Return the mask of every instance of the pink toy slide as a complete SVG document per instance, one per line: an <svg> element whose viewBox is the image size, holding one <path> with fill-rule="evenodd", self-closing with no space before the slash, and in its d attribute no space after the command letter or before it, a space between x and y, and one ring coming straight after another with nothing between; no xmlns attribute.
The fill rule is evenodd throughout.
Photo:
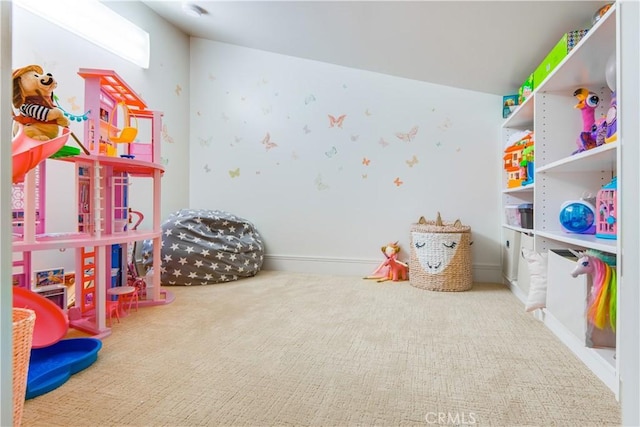
<svg viewBox="0 0 640 427"><path fill-rule="evenodd" d="M61 135L53 139L45 141L34 140L26 136L23 132L23 125L20 124L18 131L12 142L13 169L12 182L15 183L22 182L27 172L34 168L42 161L54 154L64 146L69 137L70 131L68 128L63 128Z"/></svg>
<svg viewBox="0 0 640 427"><path fill-rule="evenodd" d="M34 311L36 316L34 331L33 335L32 348L40 348L49 346L59 341L66 335L69 326L68 319L63 310L51 301L34 292L18 287L13 287L13 307L30 309Z"/></svg>
<svg viewBox="0 0 640 427"><path fill-rule="evenodd" d="M68 331L68 318L60 308L47 299L31 291L17 287L13 287L13 307L27 308L35 311L36 317L28 373L25 399L30 399L51 391L62 385L74 374L92 365L97 359L97 354L102 346L101 340L93 338L80 338L62 339Z"/></svg>

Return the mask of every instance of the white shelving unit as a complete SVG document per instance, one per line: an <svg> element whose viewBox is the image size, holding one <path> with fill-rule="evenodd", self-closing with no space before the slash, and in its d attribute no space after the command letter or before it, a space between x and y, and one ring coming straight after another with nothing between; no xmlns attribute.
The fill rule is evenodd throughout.
<svg viewBox="0 0 640 427"><path fill-rule="evenodd" d="M535 169L534 184L526 187L502 190L502 206L524 203L534 203L534 230L527 230L503 224L504 234L512 237L512 231L533 235L534 249L539 252L561 249L593 249L616 255L620 254L619 241L597 238L593 235L571 234L563 231L558 219L561 204L569 200L576 200L589 193L594 197L598 190L620 172L621 157L620 142L614 142L572 156L577 147L576 141L582 126L580 111L574 108L577 99L572 95L577 88L585 87L597 94L601 100L596 113L596 117L606 114L612 94L606 83L605 74L607 60L616 50L616 29L617 9L615 4L590 30L580 42L541 84L537 83L533 94L506 119L502 126L504 142L516 132L533 129L535 144ZM535 315L552 331L619 397L620 381L618 361L615 348L593 348L585 344L585 337L576 336L562 320L566 314L545 309ZM577 298L566 309L583 315L586 311L585 301ZM515 294L521 299L527 290L505 277ZM618 317L616 344L618 349L621 322ZM622 298L622 291L619 287L618 300ZM573 278L567 273L567 284ZM555 289L556 294L565 290ZM621 260L618 255L618 269Z"/></svg>

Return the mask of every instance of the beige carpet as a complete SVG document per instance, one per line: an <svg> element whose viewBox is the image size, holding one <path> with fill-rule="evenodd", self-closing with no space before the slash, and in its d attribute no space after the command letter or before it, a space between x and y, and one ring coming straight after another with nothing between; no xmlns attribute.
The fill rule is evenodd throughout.
<svg viewBox="0 0 640 427"><path fill-rule="evenodd" d="M471 292L439 293L413 288L406 282L380 284L356 278L263 271L253 278L218 285L170 288L177 297L172 304L141 309L114 326L112 335L104 339L98 361L59 388L25 403L23 426L369 426L482 425L511 426L528 425L559 426L620 425L620 408L612 393L540 323L524 312L522 304L502 285L478 284Z"/></svg>

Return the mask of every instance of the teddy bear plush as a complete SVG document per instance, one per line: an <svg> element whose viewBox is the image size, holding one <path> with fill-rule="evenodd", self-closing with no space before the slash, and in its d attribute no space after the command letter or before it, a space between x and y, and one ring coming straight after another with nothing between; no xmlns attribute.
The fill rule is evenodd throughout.
<svg viewBox="0 0 640 427"><path fill-rule="evenodd" d="M14 118L14 136L17 132L18 123L23 124L23 131L26 136L35 140L46 141L57 137L61 126L65 127L69 125L69 121L62 110L54 105L53 92L58 85L51 73L45 73L40 65L29 65L14 70L12 74L13 84L13 105L19 112Z"/></svg>

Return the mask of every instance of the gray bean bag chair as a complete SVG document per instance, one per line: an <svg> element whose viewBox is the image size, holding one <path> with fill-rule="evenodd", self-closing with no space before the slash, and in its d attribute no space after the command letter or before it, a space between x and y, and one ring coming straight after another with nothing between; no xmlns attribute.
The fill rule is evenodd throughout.
<svg viewBox="0 0 640 427"><path fill-rule="evenodd" d="M170 215L162 225L161 272L161 285L205 285L231 281L256 275L262 267L264 256L264 246L260 235L252 223L242 218L220 210L204 210L184 209ZM143 242L142 251L143 264L148 268L152 266L152 240Z"/></svg>

